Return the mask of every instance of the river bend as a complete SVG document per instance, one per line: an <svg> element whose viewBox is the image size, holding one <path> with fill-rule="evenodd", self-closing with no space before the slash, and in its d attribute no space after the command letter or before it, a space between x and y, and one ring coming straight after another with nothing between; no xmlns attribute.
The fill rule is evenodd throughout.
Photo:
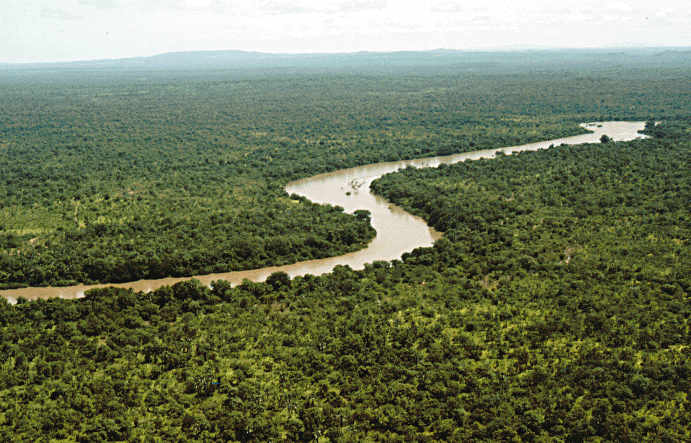
<svg viewBox="0 0 691 443"><path fill-rule="evenodd" d="M257 282L263 281L273 272L284 271L292 277L309 274L318 275L330 272L336 265L347 265L354 269L364 269L364 264L379 260L398 260L404 252L409 252L418 247L431 246L441 235L422 220L370 193L369 188L371 181L383 175L409 166L420 167L436 167L442 164L450 164L468 160L494 157L497 152L511 153L544 149L552 145L590 143L599 142L600 137L605 134L616 141L627 141L643 136L637 132L645 127L643 122L606 122L581 124L592 132L575 136L524 145L419 159L373 164L319 175L288 183L285 189L290 194L294 193L305 197L314 202L342 206L349 214L360 208L371 211L371 223L377 232L376 237L362 250L331 258L306 261L289 265L190 277L146 280L118 284L82 285L63 287L33 287L0 291L1 295L14 304L19 297L30 299L57 297L64 298L83 297L85 291L93 288L114 286L147 292L163 286L194 278L209 286L212 281L227 280L234 286L246 279Z"/></svg>

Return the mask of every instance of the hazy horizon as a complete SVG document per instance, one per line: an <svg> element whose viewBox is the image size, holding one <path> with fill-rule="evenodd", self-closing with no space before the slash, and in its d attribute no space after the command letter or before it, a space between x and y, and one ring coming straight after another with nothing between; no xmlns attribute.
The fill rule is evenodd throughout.
<svg viewBox="0 0 691 443"><path fill-rule="evenodd" d="M691 5L678 0L663 0L653 4L641 0L615 1L586 0L577 4L558 6L546 0L516 1L493 0L483 1L431 1L426 3L389 0L269 0L261 2L217 0L39 0L31 1L5 0L1 9L5 19L0 37L0 63L32 63L82 61L144 57L174 52L222 50L235 50L276 54L297 54L420 51L439 49L473 50L552 49L589 49L663 47L686 47L691 24Z"/></svg>
<svg viewBox="0 0 691 443"><path fill-rule="evenodd" d="M4 62L0 61L0 65L10 66L33 65L47 64L45 65L83 63L134 60L139 59L143 60L181 54L226 53L237 53L239 57L256 55L261 56L273 56L277 57L286 56L290 57L295 56L343 56L363 54L391 54L447 52L451 54L456 53L500 53L504 52L525 53L533 52L537 53L582 52L605 53L611 50L631 51L680 50L691 50L691 45L687 46L657 46L653 47L619 46L586 48L574 47L550 47L528 46L484 48L464 49L440 48L414 50L372 51L365 50L345 52L302 52L298 53L280 52L247 51L235 49L190 50L174 51L145 55L105 58L73 60L64 60L29 62Z"/></svg>

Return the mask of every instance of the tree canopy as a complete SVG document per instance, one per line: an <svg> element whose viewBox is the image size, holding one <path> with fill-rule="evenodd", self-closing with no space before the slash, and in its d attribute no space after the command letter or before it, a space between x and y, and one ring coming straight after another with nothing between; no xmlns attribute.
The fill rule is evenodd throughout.
<svg viewBox="0 0 691 443"><path fill-rule="evenodd" d="M374 192L422 217L445 234L433 247L416 249L391 262L375 261L359 272L340 265L327 275L290 278L279 271L261 283L215 281L210 288L193 279L145 293L113 288L96 289L77 300L0 301L0 441L33 442L242 442L453 441L580 442L690 441L690 347L691 125L688 116L689 77L665 77L655 70L640 77L566 77L558 72L488 77L459 73L446 76L306 76L161 82L140 93L140 85L42 84L2 89L0 151L0 281L8 285L89 278L84 269L123 271L98 277L105 281L138 269L138 256L151 257L146 269L192 273L210 267L262 265L355 248L371 236L365 211L352 216L285 195L280 186L291 178L372 161L504 145L575 132L574 122L597 121L597 117L646 118L649 140L554 148L422 170L406 169L373 182ZM361 234L355 244L343 240L354 231Z"/></svg>

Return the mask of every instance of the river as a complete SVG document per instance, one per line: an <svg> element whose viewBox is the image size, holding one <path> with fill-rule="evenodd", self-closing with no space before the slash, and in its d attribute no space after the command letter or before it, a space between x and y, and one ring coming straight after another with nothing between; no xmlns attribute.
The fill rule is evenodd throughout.
<svg viewBox="0 0 691 443"><path fill-rule="evenodd" d="M227 280L234 286L246 279L257 282L263 281L273 272L284 271L292 277L305 274L319 275L330 272L336 265L347 265L354 269L363 269L365 264L380 260L394 260L418 247L431 246L441 235L422 220L370 193L369 186L372 181L382 175L408 166L421 167L431 167L463 161L494 157L500 151L510 154L516 152L544 149L552 145L590 143L599 142L600 137L605 134L615 141L626 141L642 137L637 131L644 128L644 122L606 122L598 123L580 124L593 132L570 137L518 146L478 151L452 155L374 164L327 173L288 183L285 189L289 194L293 193L304 196L314 202L342 206L348 214L358 209L368 209L372 214L371 223L378 233L365 249L332 258L306 261L290 265L191 277L144 280L120 284L82 285L63 287L33 287L0 291L1 295L14 304L19 297L30 299L58 297L63 298L74 298L83 297L85 291L93 288L114 286L147 292L163 286L194 278L209 286L212 281Z"/></svg>

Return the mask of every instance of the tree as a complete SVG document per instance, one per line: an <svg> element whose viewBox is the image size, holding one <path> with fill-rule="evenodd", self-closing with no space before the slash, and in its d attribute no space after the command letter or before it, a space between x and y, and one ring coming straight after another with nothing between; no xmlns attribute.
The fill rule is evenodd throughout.
<svg viewBox="0 0 691 443"><path fill-rule="evenodd" d="M354 211L353 215L354 214L358 220L363 221L370 223L371 219L371 212L368 210L359 209L359 210Z"/></svg>
<svg viewBox="0 0 691 443"><path fill-rule="evenodd" d="M600 142L604 144L605 144L611 141L612 139L608 136L605 134L603 134L600 139Z"/></svg>
<svg viewBox="0 0 691 443"><path fill-rule="evenodd" d="M290 276L286 273L282 271L278 271L273 273L266 279L266 283L272 286L275 291L276 291L284 287L290 287Z"/></svg>

